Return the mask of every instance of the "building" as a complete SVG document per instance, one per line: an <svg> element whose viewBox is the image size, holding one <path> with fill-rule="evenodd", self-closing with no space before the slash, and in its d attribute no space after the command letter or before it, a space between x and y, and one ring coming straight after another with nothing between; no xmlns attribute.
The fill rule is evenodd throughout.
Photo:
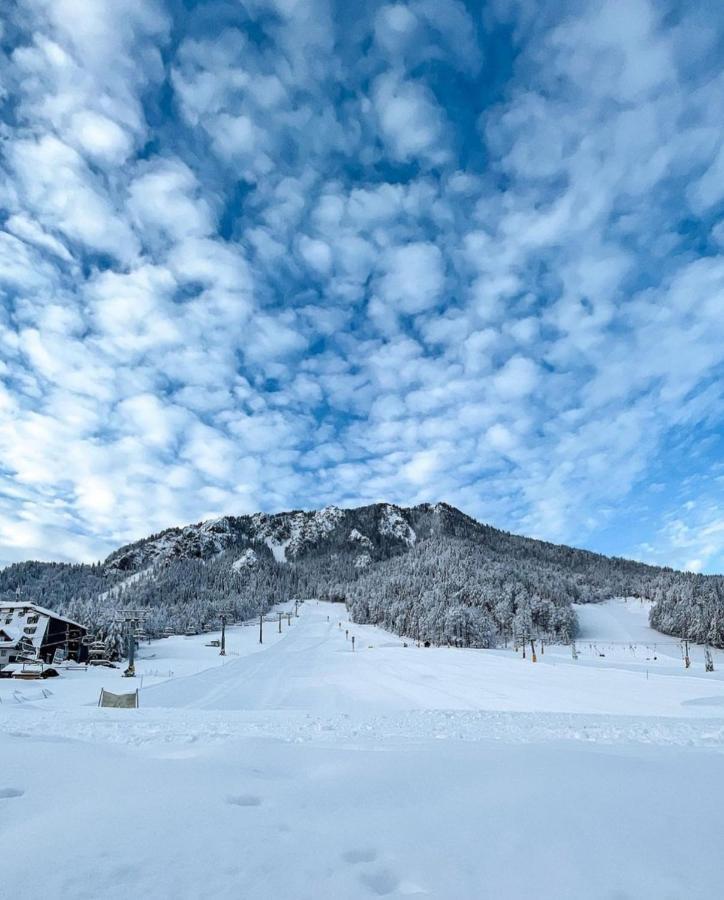
<svg viewBox="0 0 724 900"><path fill-rule="evenodd" d="M82 661L87 657L87 649L83 641L87 629L78 623L56 613L32 603L0 600L0 670L9 663L25 660L40 660L47 663L52 662L58 650L59 657Z"/></svg>

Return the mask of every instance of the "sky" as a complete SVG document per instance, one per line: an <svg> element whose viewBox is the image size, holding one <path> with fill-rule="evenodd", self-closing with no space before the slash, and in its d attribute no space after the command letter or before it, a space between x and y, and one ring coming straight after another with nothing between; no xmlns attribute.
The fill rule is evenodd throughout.
<svg viewBox="0 0 724 900"><path fill-rule="evenodd" d="M219 515L385 501L403 504L446 501L499 528L613 554L704 572L724 572L724 10L719 2L506 0L413 0L398 3L268 0L206 2L147 0L10 0L0 10L0 562L27 559L96 560L124 543L168 527Z"/></svg>

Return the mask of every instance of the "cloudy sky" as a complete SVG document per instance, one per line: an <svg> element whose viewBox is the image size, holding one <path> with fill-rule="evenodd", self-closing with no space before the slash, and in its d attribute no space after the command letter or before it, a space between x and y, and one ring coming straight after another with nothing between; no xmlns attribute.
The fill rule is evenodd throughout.
<svg viewBox="0 0 724 900"><path fill-rule="evenodd" d="M319 0L240 0L202 3L153 0L9 0L0 23L0 559L99 559L118 544L166 527L220 514L387 500L406 504L443 499L498 527L607 552L704 571L724 571L724 9L713 2L478 0L411 0L395 3Z"/></svg>

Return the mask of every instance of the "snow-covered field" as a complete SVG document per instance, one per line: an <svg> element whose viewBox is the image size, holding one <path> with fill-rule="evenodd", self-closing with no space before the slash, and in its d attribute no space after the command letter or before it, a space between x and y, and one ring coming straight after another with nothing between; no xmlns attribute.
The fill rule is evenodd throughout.
<svg viewBox="0 0 724 900"><path fill-rule="evenodd" d="M678 643L647 628L647 607L635 600L578 609L582 630L575 662L568 647L548 647L535 665L512 650L482 651L416 647L373 627L351 625L340 606L309 601L281 634L268 622L261 648L256 626L229 628L226 658L204 645L209 637L170 638L141 648L136 680L123 679L119 670L70 671L43 683L0 680L0 842L3 882L17 899L36 897L41 889L59 897L250 898L354 898L418 895L439 898L710 898L720 895L724 869L719 846L724 827L724 654L715 653L716 672L705 674L702 648L692 649L692 667L685 671ZM97 709L100 687L117 692L140 686L140 710ZM355 635L355 653L344 631Z"/></svg>

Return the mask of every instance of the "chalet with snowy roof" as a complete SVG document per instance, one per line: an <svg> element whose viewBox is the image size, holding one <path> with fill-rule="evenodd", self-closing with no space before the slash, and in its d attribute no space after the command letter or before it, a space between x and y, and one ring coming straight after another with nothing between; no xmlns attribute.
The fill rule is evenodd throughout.
<svg viewBox="0 0 724 900"><path fill-rule="evenodd" d="M88 651L83 642L87 629L78 623L56 613L32 603L0 600L0 669L11 663L27 660L39 660L50 663L57 654L63 658L83 661Z"/></svg>

